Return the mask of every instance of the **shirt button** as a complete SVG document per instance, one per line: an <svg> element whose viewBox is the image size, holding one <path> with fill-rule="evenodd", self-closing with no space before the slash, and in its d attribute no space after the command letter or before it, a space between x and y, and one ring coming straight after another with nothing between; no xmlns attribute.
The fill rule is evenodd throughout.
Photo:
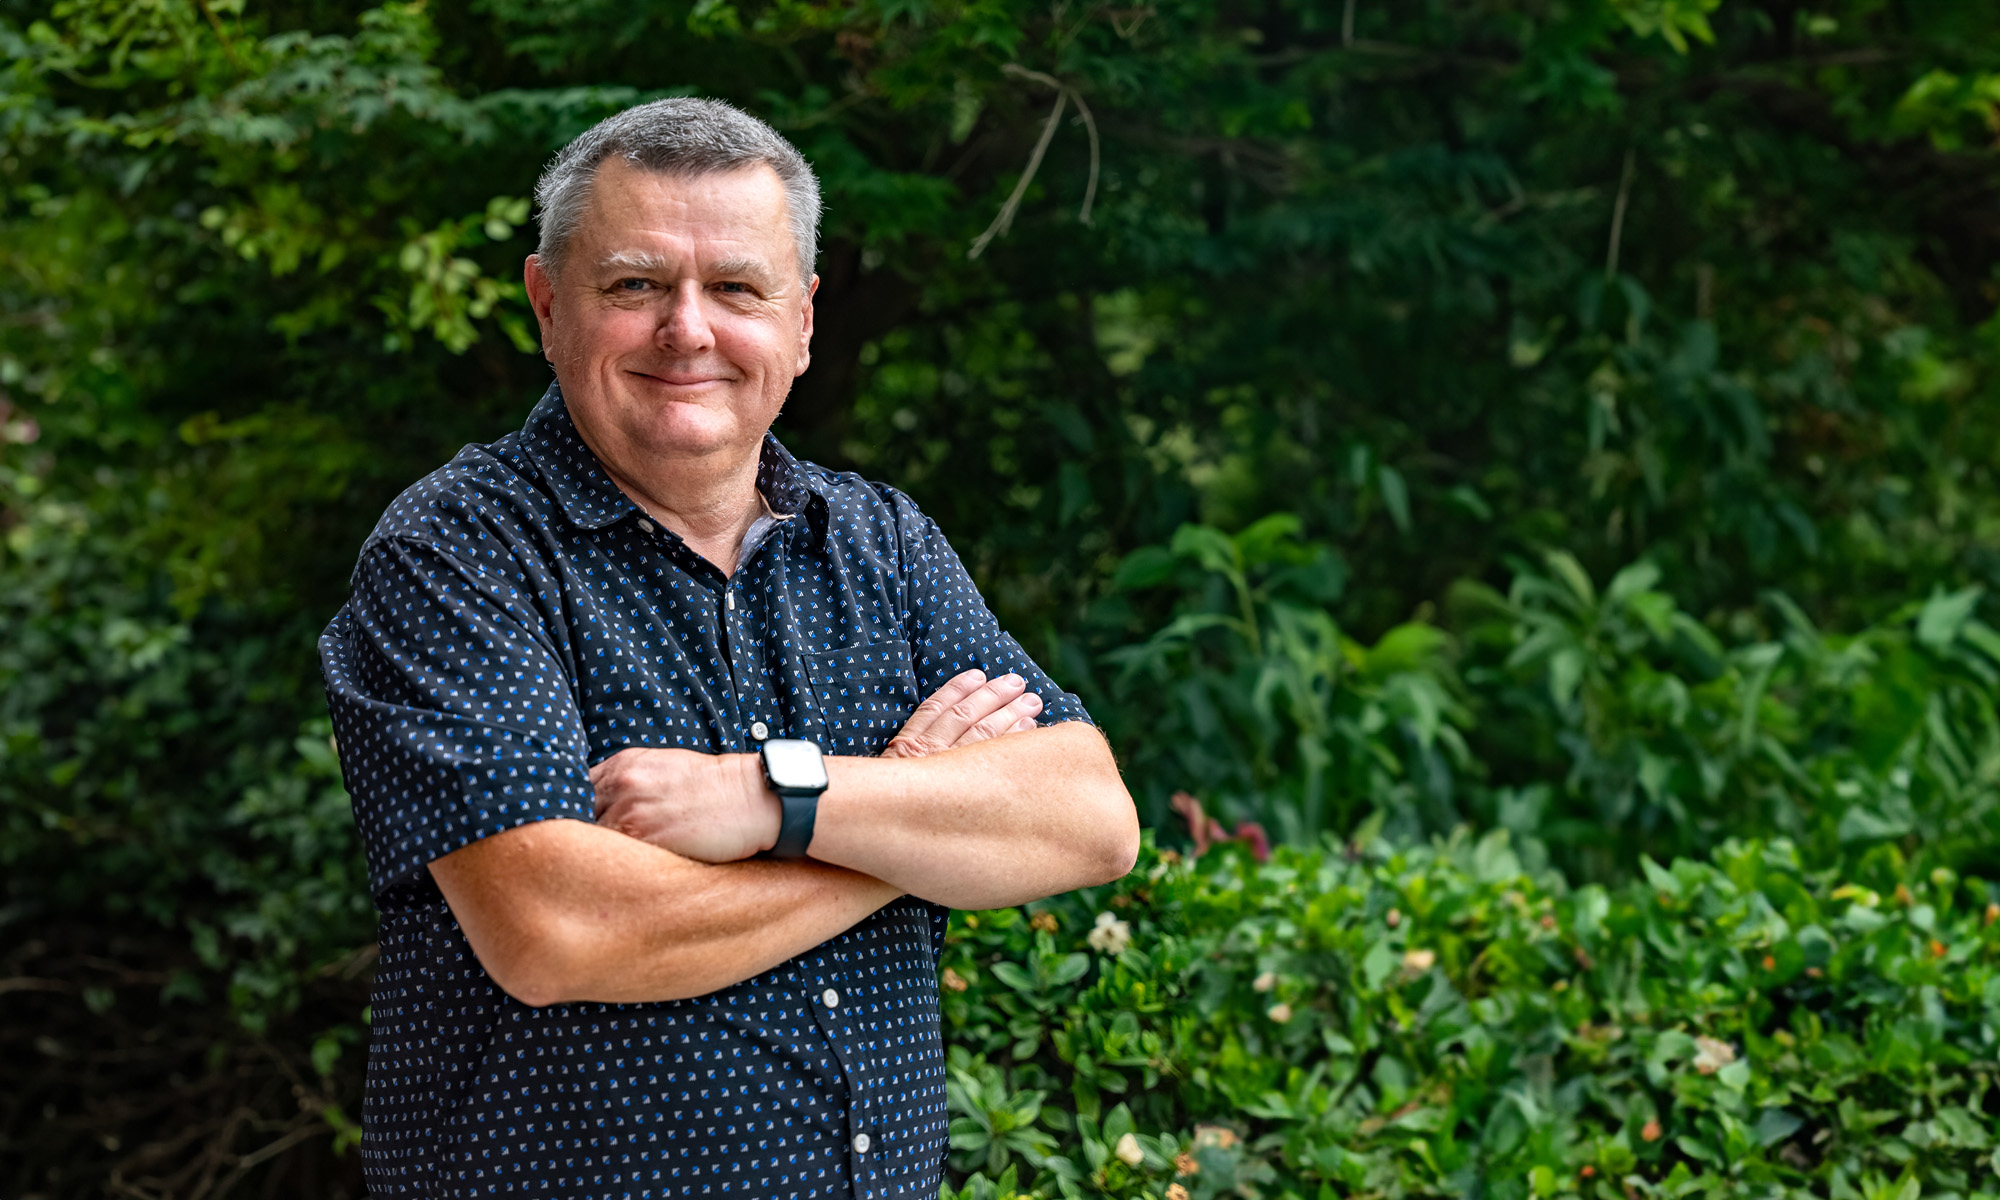
<svg viewBox="0 0 2000 1200"><path fill-rule="evenodd" d="M763 721L753 721L750 727L751 736L756 740L763 741L769 737L769 728Z"/></svg>
<svg viewBox="0 0 2000 1200"><path fill-rule="evenodd" d="M644 532L649 534L654 531L654 526L651 521L644 519L640 519L637 523L639 529Z"/></svg>
<svg viewBox="0 0 2000 1200"><path fill-rule="evenodd" d="M732 591L725 594L725 607L733 611L735 607L734 593Z"/></svg>
<svg viewBox="0 0 2000 1200"><path fill-rule="evenodd" d="M854 1150L857 1154L863 1154L869 1150L871 1143L870 1136L866 1133L860 1133L855 1136L852 1143Z"/></svg>
<svg viewBox="0 0 2000 1200"><path fill-rule="evenodd" d="M829 988L823 992L822 999L824 1005L830 1009L838 1006L840 998L836 990ZM862 1149L866 1149L863 1145Z"/></svg>

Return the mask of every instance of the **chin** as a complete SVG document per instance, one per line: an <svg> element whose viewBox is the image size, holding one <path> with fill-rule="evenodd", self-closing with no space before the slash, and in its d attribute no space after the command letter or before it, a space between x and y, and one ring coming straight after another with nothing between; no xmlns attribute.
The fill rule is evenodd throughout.
<svg viewBox="0 0 2000 1200"><path fill-rule="evenodd" d="M705 455L737 448L745 442L761 440L762 430L748 430L729 411L719 411L689 402L670 402L663 407L653 406L633 430L634 440L656 453L672 455Z"/></svg>

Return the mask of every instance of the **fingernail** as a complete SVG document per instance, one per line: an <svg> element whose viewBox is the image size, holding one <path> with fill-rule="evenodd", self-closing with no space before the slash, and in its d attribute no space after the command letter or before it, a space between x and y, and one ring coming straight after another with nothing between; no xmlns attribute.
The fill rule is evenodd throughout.
<svg viewBox="0 0 2000 1200"><path fill-rule="evenodd" d="M1025 686L1025 681L1020 675L1011 672L1003 677L1001 681L1004 685L1010 688Z"/></svg>

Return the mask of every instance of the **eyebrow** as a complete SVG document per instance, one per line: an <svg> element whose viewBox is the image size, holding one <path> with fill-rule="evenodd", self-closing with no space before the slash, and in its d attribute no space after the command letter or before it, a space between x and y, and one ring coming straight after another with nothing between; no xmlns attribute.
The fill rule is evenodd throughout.
<svg viewBox="0 0 2000 1200"><path fill-rule="evenodd" d="M759 258L742 255L735 255L718 260L711 269L714 274L726 276L738 276L750 278L767 285L781 277L771 270L768 263Z"/></svg>
<svg viewBox="0 0 2000 1200"><path fill-rule="evenodd" d="M649 251L619 251L608 255L599 261L601 267L620 267L640 270L655 271L664 270L668 264L662 256Z"/></svg>
<svg viewBox="0 0 2000 1200"><path fill-rule="evenodd" d="M746 277L768 285L778 277L763 259L747 255L734 255L718 260L709 267L709 274ZM628 269L649 272L665 272L672 266L666 258L652 251L629 250L613 252L600 260L600 267Z"/></svg>

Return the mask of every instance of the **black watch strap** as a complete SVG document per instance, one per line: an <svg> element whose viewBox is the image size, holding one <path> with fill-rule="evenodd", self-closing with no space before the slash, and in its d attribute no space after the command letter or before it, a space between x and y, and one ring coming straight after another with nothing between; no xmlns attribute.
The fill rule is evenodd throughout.
<svg viewBox="0 0 2000 1200"><path fill-rule="evenodd" d="M783 813L779 835L770 853L773 858L793 859L806 857L813 836L819 795L817 791L808 793L779 793Z"/></svg>

